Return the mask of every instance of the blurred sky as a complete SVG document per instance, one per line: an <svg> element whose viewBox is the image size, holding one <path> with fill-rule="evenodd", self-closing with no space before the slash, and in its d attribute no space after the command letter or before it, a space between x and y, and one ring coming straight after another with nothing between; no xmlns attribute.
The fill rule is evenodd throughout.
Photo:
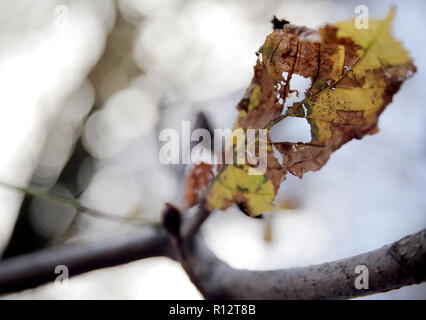
<svg viewBox="0 0 426 320"><path fill-rule="evenodd" d="M243 1L123 0L117 1L1 0L0 8L0 181L21 186L33 179L43 186L52 185L69 156L80 133L85 147L96 162L91 183L80 199L88 206L114 214L157 221L164 202L175 200L178 184L174 170L158 164L158 130L165 127L180 128L181 120L193 120L196 112L203 109L215 128L231 127L236 114L235 106L251 79L257 50L271 31L270 19L275 14L294 23L315 28L327 22L331 23L353 17L355 6L366 4L371 17L383 17L389 12L392 1ZM233 209L215 213L208 221L203 231L209 245L219 257L237 268L268 269L319 263L353 255L377 248L423 228L426 224L426 128L426 110L423 96L426 77L426 40L421 31L426 29L426 2L418 0L397 3L393 33L409 51L418 69L417 74L405 83L380 118L378 134L348 143L332 155L327 165L318 172L306 174L302 180L289 175L280 190L278 201L291 200L299 205L293 210L277 210L268 220L251 219ZM177 263L160 257L89 273L72 279L68 288L57 289L52 284L1 298L102 298L170 298L201 298ZM83 216L78 220L78 230L64 242L79 242L126 232L130 229L117 223ZM1 187L0 251L7 245L19 208L21 195ZM305 138L309 129L305 121L284 120L279 130L282 140L297 141ZM372 296L372 298L426 298L426 284ZM266 243L263 238L271 221L272 240ZM35 215L49 204L34 202ZM83 177L89 169L83 165L77 174Z"/></svg>

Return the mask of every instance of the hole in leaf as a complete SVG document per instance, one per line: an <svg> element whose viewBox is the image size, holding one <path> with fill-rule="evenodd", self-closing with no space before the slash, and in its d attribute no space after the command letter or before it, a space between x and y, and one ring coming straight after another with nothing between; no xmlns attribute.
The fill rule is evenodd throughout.
<svg viewBox="0 0 426 320"><path fill-rule="evenodd" d="M271 138L273 142L311 142L311 137L310 126L305 118L291 117L287 117L271 128Z"/></svg>

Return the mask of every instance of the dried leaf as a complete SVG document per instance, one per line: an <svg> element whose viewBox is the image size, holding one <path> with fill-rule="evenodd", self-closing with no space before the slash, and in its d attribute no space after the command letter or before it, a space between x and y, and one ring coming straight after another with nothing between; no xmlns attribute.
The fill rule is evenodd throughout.
<svg viewBox="0 0 426 320"><path fill-rule="evenodd" d="M259 214L273 209L272 202L276 194L274 186L268 176L264 175L249 175L248 172L249 165L244 165L240 166L236 165L226 165L215 179L209 191L206 199L209 209L218 208L227 208L234 203L239 204L242 211L251 216L254 211Z"/></svg>
<svg viewBox="0 0 426 320"><path fill-rule="evenodd" d="M187 175L185 187L185 194L183 208L193 207L198 201L200 197L206 190L210 182L214 177L214 169L213 165L203 162L194 165L188 175Z"/></svg>
<svg viewBox="0 0 426 320"><path fill-rule="evenodd" d="M285 178L287 171L301 178L305 172L319 170L328 160L332 152L353 138L359 139L368 134L377 133L378 116L390 102L404 80L410 77L416 70L407 52L391 33L391 24L394 13L393 9L387 18L380 20L370 20L369 29L356 29L354 19L332 25L326 25L317 31L290 24L284 24L282 29L275 29L266 39L261 49L251 84L237 107L239 112L234 129L265 128L269 129L288 116L306 118L311 128L311 143L296 143L271 141L268 133L267 158L267 170L264 175L254 176L248 174L248 165L241 166L233 165L225 166L213 182L207 196L207 207L225 209L236 202L250 215L255 216L271 209L273 200L281 183Z"/></svg>

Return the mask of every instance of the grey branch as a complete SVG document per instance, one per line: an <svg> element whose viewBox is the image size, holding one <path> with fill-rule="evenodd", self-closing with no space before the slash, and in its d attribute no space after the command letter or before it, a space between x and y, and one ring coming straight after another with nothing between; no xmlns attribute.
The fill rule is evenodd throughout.
<svg viewBox="0 0 426 320"><path fill-rule="evenodd" d="M406 237L394 243L373 251L337 261L304 267L267 271L255 271L234 269L216 257L198 237L187 243L183 249L184 253L184 260L182 264L192 281L206 298L217 299L344 299L368 295L383 292L426 281L426 229ZM355 289L355 278L360 275L354 272L357 265L365 265L369 271L369 289Z"/></svg>
<svg viewBox="0 0 426 320"><path fill-rule="evenodd" d="M209 216L211 212L205 208L205 203L206 202L202 201L199 206L198 210L190 217L186 219L185 219L180 231L181 237L186 240L188 240L194 237L203 223Z"/></svg>
<svg viewBox="0 0 426 320"><path fill-rule="evenodd" d="M53 282L58 275L55 271L56 266L61 265L67 266L69 271L69 276L73 276L97 269L114 266L149 257L160 256L174 257L169 241L169 236L165 230L151 227L143 227L133 234L115 237L105 240L101 240L91 243L76 245L71 245L59 248L41 250L36 252L3 260L0 264L0 294L18 291L35 287L49 282Z"/></svg>
<svg viewBox="0 0 426 320"><path fill-rule="evenodd" d="M0 263L0 293L7 293L35 287L53 281L58 275L54 273L56 265L67 265L70 276L106 267L110 267L149 257L164 256L174 259L177 255L181 259L182 265L192 281L206 298L247 299L320 299L349 298L382 292L426 281L426 229L380 249L342 260L311 266L270 271L254 271L234 269L216 257L207 247L198 234L178 245L179 252L175 252L177 241L163 229L144 227L134 234L122 236L92 243L45 250L5 260ZM354 271L357 265L366 265L369 270L369 290L357 290L353 284L357 275Z"/></svg>

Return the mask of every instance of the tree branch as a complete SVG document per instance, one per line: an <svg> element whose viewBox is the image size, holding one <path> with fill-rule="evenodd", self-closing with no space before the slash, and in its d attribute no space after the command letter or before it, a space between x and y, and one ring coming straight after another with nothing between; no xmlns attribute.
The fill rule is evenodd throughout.
<svg viewBox="0 0 426 320"><path fill-rule="evenodd" d="M304 267L267 271L254 271L234 269L216 257L197 236L193 240L183 244L183 258L182 265L192 281L206 298L221 299L344 299L374 294L400 288L407 285L418 284L426 281L426 229L406 237L392 244L370 252L337 261ZM359 265L364 265L368 267L369 273L369 289L356 289L354 284L357 275L354 268Z"/></svg>
<svg viewBox="0 0 426 320"><path fill-rule="evenodd" d="M178 250L177 254L173 253L172 238L164 229L145 227L134 234L122 236L87 244L45 250L4 260L0 264L0 293L12 292L35 287L54 280L58 275L53 272L58 265L66 265L71 276L98 269L118 265L145 258L157 256L164 256L176 259L177 255L191 280L206 298L241 299L340 299L357 297L396 289L407 285L416 284L426 281L426 229L376 250L349 258L327 263L298 268L267 271L255 271L234 269L216 257L207 247L199 235L174 241ZM369 270L369 290L361 290L354 288L355 278L359 275L354 272L357 265L366 265Z"/></svg>
<svg viewBox="0 0 426 320"><path fill-rule="evenodd" d="M175 259L170 242L169 236L165 230L151 227L144 227L133 234L115 237L107 240L102 240L91 243L79 245L73 245L51 249L47 249L3 260L0 264L0 294L18 291L35 287L55 280L58 274L55 274L55 267L59 265L64 265L68 267L69 272L69 276L73 276L97 269L114 266L145 258L157 256L165 256Z"/></svg>
<svg viewBox="0 0 426 320"><path fill-rule="evenodd" d="M210 211L205 208L205 204L203 200L199 205L198 210L190 217L184 220L184 222L181 227L180 234L181 238L185 239L183 240L188 240L194 236L198 231L201 226L204 222L209 216L210 215Z"/></svg>

